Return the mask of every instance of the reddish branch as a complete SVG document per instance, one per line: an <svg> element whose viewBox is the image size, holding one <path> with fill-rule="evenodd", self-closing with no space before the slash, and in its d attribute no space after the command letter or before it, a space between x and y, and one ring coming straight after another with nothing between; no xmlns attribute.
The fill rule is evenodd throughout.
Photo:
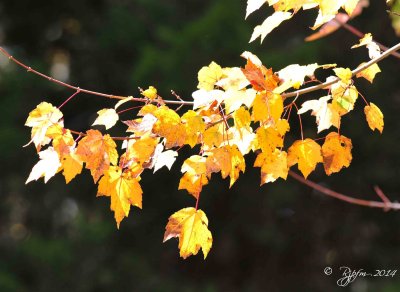
<svg viewBox="0 0 400 292"><path fill-rule="evenodd" d="M395 203L390 201L382 191L379 187L375 186L375 191L380 198L381 198L383 202L377 201L373 201L361 199L354 198L334 191L309 180L304 178L293 171L289 171L289 175L298 181L324 194L335 198L352 204L375 208L380 208L385 211L392 210L400 210L400 203Z"/></svg>

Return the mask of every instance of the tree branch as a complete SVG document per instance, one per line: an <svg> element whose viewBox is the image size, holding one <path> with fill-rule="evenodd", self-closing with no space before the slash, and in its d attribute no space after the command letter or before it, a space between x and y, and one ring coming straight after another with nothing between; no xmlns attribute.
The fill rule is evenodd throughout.
<svg viewBox="0 0 400 292"><path fill-rule="evenodd" d="M282 94L283 99L312 92L318 90L319 90L334 84L341 80L339 78L334 79L334 80L317 85L305 88L295 91L287 93ZM394 51L395 52L400 49L400 43L398 43L381 54L379 57L372 59L368 62L352 71L352 76L354 76L358 73L366 69L372 65L391 55Z"/></svg>
<svg viewBox="0 0 400 292"><path fill-rule="evenodd" d="M85 93L92 95L121 100L127 98L127 96L123 96L108 94L103 93L85 89L66 83L51 77L33 69L20 61L16 59L12 56L2 47L0 47L0 52L7 57L7 58L26 70L35 74L50 81L60 85L74 90L78 92ZM163 100L164 102L169 104L188 105L193 105L193 102L189 101L177 100L179 101L171 100ZM134 101L146 103L153 102L155 103L159 101L151 101L146 98L133 98L130 100Z"/></svg>
<svg viewBox="0 0 400 292"><path fill-rule="evenodd" d="M354 198L334 191L304 178L293 171L289 171L289 175L293 178L302 183L324 194L349 203L352 204L364 206L369 207L382 209L386 211L390 210L400 210L400 203L394 203L389 201L389 200L383 193L379 188L375 187L375 190L378 195L383 201L383 202L360 199Z"/></svg>

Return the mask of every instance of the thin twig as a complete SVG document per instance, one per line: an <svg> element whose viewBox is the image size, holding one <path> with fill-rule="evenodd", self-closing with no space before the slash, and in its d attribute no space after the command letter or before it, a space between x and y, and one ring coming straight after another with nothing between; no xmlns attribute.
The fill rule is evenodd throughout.
<svg viewBox="0 0 400 292"><path fill-rule="evenodd" d="M375 208L380 208L384 210L400 210L400 203L395 203L391 202L386 197L387 201L383 202L360 199L354 198L334 191L309 180L304 178L293 171L289 171L289 175L298 181L324 194L335 198L352 204ZM379 196L378 192L377 193Z"/></svg>
<svg viewBox="0 0 400 292"><path fill-rule="evenodd" d="M318 90L319 90L334 84L340 81L340 78L336 78L333 80L317 85L305 88L295 91L287 93L285 93L281 95L284 99L287 98L312 92ZM392 52L395 52L400 49L400 43L399 43L382 53L379 57L372 59L368 62L352 71L352 76L354 76L358 73L366 69L374 64L391 55Z"/></svg>
<svg viewBox="0 0 400 292"><path fill-rule="evenodd" d="M35 70L16 59L12 56L2 47L0 47L0 52L6 56L7 58L26 70L35 74L50 81L60 85L80 92L85 93L92 95L104 97L112 99L117 99L122 100L128 97L126 96L122 96L102 93L100 92L84 89L61 81ZM188 101L164 100L165 103L174 104L194 105L194 102ZM149 102L148 98L133 98L130 100L140 102L147 103ZM155 101L150 101L154 103L159 102L158 100L153 100Z"/></svg>

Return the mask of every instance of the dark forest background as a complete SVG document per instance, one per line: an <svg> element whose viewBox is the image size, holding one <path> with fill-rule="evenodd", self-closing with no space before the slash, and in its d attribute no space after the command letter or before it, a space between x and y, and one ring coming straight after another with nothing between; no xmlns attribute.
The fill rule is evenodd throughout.
<svg viewBox="0 0 400 292"><path fill-rule="evenodd" d="M27 72L0 56L0 291L348 291L400 291L400 214L347 204L322 195L290 178L259 187L260 171L252 167L255 157L248 156L247 171L229 191L227 182L215 176L203 191L200 206L207 214L214 239L213 247L205 262L200 254L183 261L179 256L176 241L161 243L168 216L181 208L194 205L194 199L184 191L177 191L182 157L169 172L165 169L153 174L144 172L141 183L144 191L144 210L134 208L117 231L107 198L96 198L96 188L87 172L66 186L63 176L57 175L45 185L42 181L24 185L31 168L38 160L34 147L21 148L29 141L30 129L23 126L27 115L43 99L59 106L72 92ZM246 1L211 0L122 0L62 1L0 0L0 45L4 46L16 57L40 71L53 74L83 88L124 95L138 95L137 87L156 86L163 97L173 98L169 93L172 88L183 98L189 100L197 85L197 71L214 60L222 66L244 66L244 60L238 56L246 49L257 54L265 65L276 71L290 64L332 63L351 68L368 59L366 49L349 50L359 40L344 29L313 43L304 43L316 16L315 10L300 13L276 30L260 45L258 41L248 44L253 27L261 22L270 11L265 7L244 21ZM353 161L351 167L327 178L321 166L309 178L335 190L360 198L379 200L372 190L373 185L379 185L392 201L400 200L400 118L400 60L392 57L380 62L382 71L371 86L366 80L357 80L357 86L367 99L377 104L385 114L385 129L382 135L370 131L364 117L362 100L358 101L354 112L343 119L342 133L353 140ZM370 32L383 44L390 46L399 41L393 30L383 1L374 1L351 24L365 32ZM115 103L98 97L81 94L63 108L67 127L85 131L93 121L98 110ZM370 271L377 269L399 269L394 278L359 278L347 288L337 288L340 265ZM315 137L315 117L304 120L306 135ZM298 126L294 119L291 139L298 139ZM327 277L322 271L329 265L334 273ZM128 112L122 119L133 118ZM125 130L121 125L114 133Z"/></svg>

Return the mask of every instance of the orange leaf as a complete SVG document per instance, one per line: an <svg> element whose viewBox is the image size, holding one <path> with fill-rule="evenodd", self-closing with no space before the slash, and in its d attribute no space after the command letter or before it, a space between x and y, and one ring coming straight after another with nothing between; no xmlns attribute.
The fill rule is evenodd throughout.
<svg viewBox="0 0 400 292"><path fill-rule="evenodd" d="M348 167L352 159L351 148L352 150L352 144L350 139L342 135L340 135L334 132L332 132L327 135L324 143L322 146L322 151L324 167L325 171L327 175L338 172L344 167Z"/></svg>
<svg viewBox="0 0 400 292"><path fill-rule="evenodd" d="M82 161L86 163L86 168L90 170L95 183L97 182L103 173L109 169L110 164L115 165L117 164L118 154L116 149L116 145L113 139L107 134L103 136L98 130L88 130L87 135L79 141L76 153L81 157Z"/></svg>
<svg viewBox="0 0 400 292"><path fill-rule="evenodd" d="M204 259L206 258L212 246L212 235L208 228L208 219L205 213L201 210L197 210L194 208L190 207L179 210L169 217L164 236L163 242L175 237L179 237L179 244L180 256L185 259L192 255L196 255L201 248L204 255Z"/></svg>

